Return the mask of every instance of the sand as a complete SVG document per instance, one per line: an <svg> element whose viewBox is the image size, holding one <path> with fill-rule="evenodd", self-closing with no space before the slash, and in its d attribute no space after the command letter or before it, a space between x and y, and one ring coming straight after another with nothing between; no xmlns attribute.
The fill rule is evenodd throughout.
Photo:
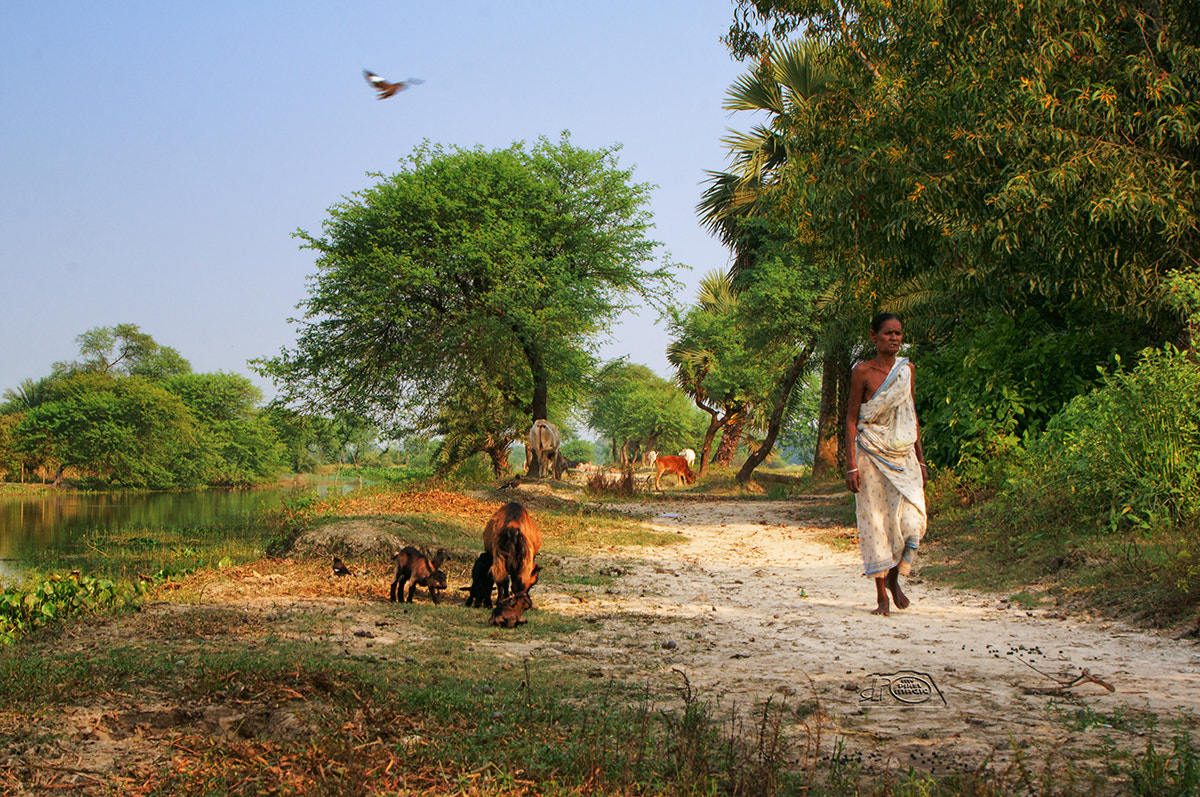
<svg viewBox="0 0 1200 797"><path fill-rule="evenodd" d="M687 681L702 698L743 713L771 697L801 709L793 730L812 735L814 711L820 722L823 756L836 748L869 764L937 772L1008 766L1016 749L1102 763L1099 754L1107 744L1136 753L1144 750L1152 715L1159 720L1158 747L1176 719L1193 721L1200 704L1200 648L1192 641L1181 641L1114 622L1049 610L1025 610L1001 597L934 586L921 579L919 566L903 584L912 606L889 617L874 616L875 584L863 575L857 545L830 546L830 536L851 537L854 532L821 515L822 499L806 501L679 501L625 505L626 511L651 514L650 527L686 536L679 546L609 550L586 564L621 577L589 594L543 591L537 598L538 608L585 619L585 629L555 644L511 645L517 655L578 657L606 674L661 685ZM1111 688L1086 680L1062 689L1086 672ZM1038 694L1036 690L1059 688L1061 695Z"/></svg>

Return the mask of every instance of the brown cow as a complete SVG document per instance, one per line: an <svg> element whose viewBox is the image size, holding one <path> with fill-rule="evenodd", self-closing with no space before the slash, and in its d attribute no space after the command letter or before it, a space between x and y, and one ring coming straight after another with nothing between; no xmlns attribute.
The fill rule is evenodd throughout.
<svg viewBox="0 0 1200 797"><path fill-rule="evenodd" d="M542 532L526 509L520 503L510 502L504 505L489 519L483 531L484 550L491 554L493 559L491 574L497 586L497 601L501 603L509 596L509 579L511 576L513 594L527 593L537 580L537 569L533 560L542 545Z"/></svg>
<svg viewBox="0 0 1200 797"><path fill-rule="evenodd" d="M660 455L657 459L655 464L656 468L655 483L656 488L661 490L660 478L665 472L677 475L681 481L689 485L696 481L696 476L692 471L684 457L673 455Z"/></svg>
<svg viewBox="0 0 1200 797"><path fill-rule="evenodd" d="M526 474L534 477L543 478L550 472L555 480L560 480L566 465L559 452L561 440L558 428L545 420L536 420L529 430L526 454Z"/></svg>

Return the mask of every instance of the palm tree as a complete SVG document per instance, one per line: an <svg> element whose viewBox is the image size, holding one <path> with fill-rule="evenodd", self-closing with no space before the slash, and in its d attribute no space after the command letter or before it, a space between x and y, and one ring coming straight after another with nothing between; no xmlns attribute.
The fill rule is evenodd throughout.
<svg viewBox="0 0 1200 797"><path fill-rule="evenodd" d="M21 412L36 408L48 400L49 379L38 380L23 379L16 388L5 390L2 397L4 402L0 407L0 413Z"/></svg>
<svg viewBox="0 0 1200 797"><path fill-rule="evenodd" d="M754 250L761 240L747 230L746 219L771 216L774 197L782 186L785 169L789 165L792 133L831 88L840 68L833 60L826 42L816 38L804 38L773 47L757 68L739 78L731 87L723 107L732 111L766 112L770 118L746 132L731 132L724 140L732 155L732 171L709 173L709 182L697 209L703 223L733 251L732 277L749 277L755 263ZM844 407L844 387L849 369L848 349L838 341L830 341L824 348L821 413L817 449L814 453L814 472L837 466L839 407ZM792 382L800 370L795 362L787 371ZM785 403L790 397L784 393L779 399Z"/></svg>
<svg viewBox="0 0 1200 797"><path fill-rule="evenodd" d="M668 346L667 359L676 368L676 381L698 408L710 415L710 421L700 453L699 475L706 472L713 440L719 431L725 431L721 450L727 450L732 459L750 404L741 394L728 392L719 395L712 393L706 379L722 354L721 347L728 340L714 340L705 333L706 320L736 317L738 296L729 273L709 272L701 282L696 305L688 315L673 325L679 337Z"/></svg>

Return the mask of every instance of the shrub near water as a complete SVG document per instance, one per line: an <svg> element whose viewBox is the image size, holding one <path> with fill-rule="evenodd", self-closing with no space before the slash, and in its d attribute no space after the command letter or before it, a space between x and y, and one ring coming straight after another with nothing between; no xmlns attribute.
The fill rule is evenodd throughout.
<svg viewBox="0 0 1200 797"><path fill-rule="evenodd" d="M137 588L108 580L73 573L66 576L56 574L48 577L29 589L7 588L0 592L0 644L10 643L22 634L70 616L107 610L124 604L136 594Z"/></svg>

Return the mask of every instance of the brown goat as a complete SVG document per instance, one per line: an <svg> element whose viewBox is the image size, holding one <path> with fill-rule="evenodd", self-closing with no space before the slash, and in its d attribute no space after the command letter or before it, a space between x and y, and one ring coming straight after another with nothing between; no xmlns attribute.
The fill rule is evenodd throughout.
<svg viewBox="0 0 1200 797"><path fill-rule="evenodd" d="M532 602L527 592L515 594L495 608L489 621L489 625L510 628L528 622L522 618L522 613L532 607Z"/></svg>
<svg viewBox="0 0 1200 797"><path fill-rule="evenodd" d="M510 502L500 508L488 521L483 532L483 543L485 550L493 556L491 574L497 586L498 600L503 602L509 594L509 579L514 594L526 593L536 582L534 558L540 549L543 537L542 532L526 509L518 503Z"/></svg>
<svg viewBox="0 0 1200 797"><path fill-rule="evenodd" d="M446 590L447 584L445 573L439 569L445 558L445 550L439 550L432 560L414 546L407 546L394 554L395 573L390 592L390 600L394 602L404 598L403 592L406 581L412 579L406 602L412 603L417 586L424 586L429 590L433 603L439 603L438 590Z"/></svg>
<svg viewBox="0 0 1200 797"><path fill-rule="evenodd" d="M665 472L677 475L681 481L689 485L696 481L696 476L690 468L687 461L684 457L675 455L660 455L655 462L656 471L655 480L655 487L661 490L660 478Z"/></svg>

